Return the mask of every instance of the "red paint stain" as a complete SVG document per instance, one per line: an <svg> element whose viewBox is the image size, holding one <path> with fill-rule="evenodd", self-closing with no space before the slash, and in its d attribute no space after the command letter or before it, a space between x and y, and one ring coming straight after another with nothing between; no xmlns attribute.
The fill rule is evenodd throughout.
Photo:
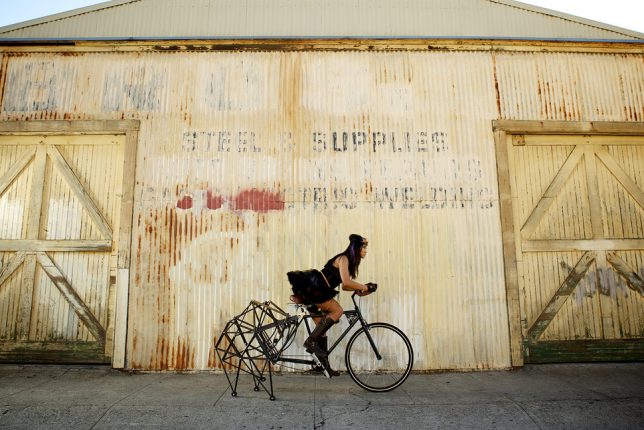
<svg viewBox="0 0 644 430"><path fill-rule="evenodd" d="M273 193L266 191L255 189L241 191L236 197L231 200L232 209L237 210L249 210L259 212L266 212L274 210L284 210L284 202L280 193Z"/></svg>
<svg viewBox="0 0 644 430"><path fill-rule="evenodd" d="M193 206L193 200L192 196L188 195L187 195L182 198L182 199L178 200L176 206L181 209L191 209Z"/></svg>
<svg viewBox="0 0 644 430"><path fill-rule="evenodd" d="M211 191L209 190L207 191L206 200L206 207L209 209L213 210L221 208L225 199L221 196L213 196Z"/></svg>
<svg viewBox="0 0 644 430"><path fill-rule="evenodd" d="M211 210L216 210L222 208L225 202L228 202L230 209L234 211L252 211L262 213L279 210L284 210L285 204L284 199L280 192L273 192L252 188L254 189L244 190L234 197L229 198L219 195L214 195L209 189L206 193L205 198L205 207ZM186 210L194 207L193 195L187 194L180 199L176 203L177 208Z"/></svg>

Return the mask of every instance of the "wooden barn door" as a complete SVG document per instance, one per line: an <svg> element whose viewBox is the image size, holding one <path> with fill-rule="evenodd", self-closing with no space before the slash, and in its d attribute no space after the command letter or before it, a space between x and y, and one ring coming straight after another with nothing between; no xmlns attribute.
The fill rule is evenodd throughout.
<svg viewBox="0 0 644 430"><path fill-rule="evenodd" d="M111 324L116 274L116 243L120 211L124 136L79 135L75 136L0 136L0 360L28 362L109 362L112 348Z"/></svg>
<svg viewBox="0 0 644 430"><path fill-rule="evenodd" d="M547 362L628 360L644 358L644 186L644 137L634 136L556 135L516 134L505 137L510 185L522 345L525 362Z"/></svg>

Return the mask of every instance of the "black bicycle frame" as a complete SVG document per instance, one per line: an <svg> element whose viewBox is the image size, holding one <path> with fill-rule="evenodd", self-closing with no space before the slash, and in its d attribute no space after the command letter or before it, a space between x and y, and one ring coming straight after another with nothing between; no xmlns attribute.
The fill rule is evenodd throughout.
<svg viewBox="0 0 644 430"><path fill-rule="evenodd" d="M355 298L357 294L354 292L351 297L355 309L346 311L343 313L349 322L349 326L342 332L338 339L334 342L332 346L327 349L330 354L349 333L354 326L359 322L364 329L369 342L375 353L378 360L382 359L382 358L369 332L367 323L363 317ZM292 358L279 358L277 361L302 364L308 364L315 365L316 363L312 360L307 360ZM316 317L323 317L323 314L314 314L312 315L305 315L304 320L309 336L312 331L308 321Z"/></svg>

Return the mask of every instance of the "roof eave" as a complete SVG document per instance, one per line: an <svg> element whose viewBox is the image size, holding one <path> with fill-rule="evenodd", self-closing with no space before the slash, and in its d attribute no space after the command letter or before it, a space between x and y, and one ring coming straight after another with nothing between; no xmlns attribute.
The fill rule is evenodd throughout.
<svg viewBox="0 0 644 430"><path fill-rule="evenodd" d="M522 42L533 44L541 42L548 44L606 44L627 45L635 47L641 44L644 49L644 39L607 39L516 37L472 36L373 36L350 36L324 37L312 35L308 36L229 36L225 37L217 36L153 37L102 37L90 38L86 37L70 38L14 38L0 39L0 46L7 46L70 45L92 43L135 43L149 44L159 42L181 43L226 42L236 41L249 42L255 41L262 42L279 42L326 41L335 42L342 41L363 42L374 41L384 42L407 41L460 41L486 43L510 42L515 44Z"/></svg>

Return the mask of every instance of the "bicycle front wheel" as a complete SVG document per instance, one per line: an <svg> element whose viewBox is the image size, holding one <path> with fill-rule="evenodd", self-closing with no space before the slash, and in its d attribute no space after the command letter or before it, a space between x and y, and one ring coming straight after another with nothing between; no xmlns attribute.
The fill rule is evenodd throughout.
<svg viewBox="0 0 644 430"><path fill-rule="evenodd" d="M351 378L361 387L371 392L383 392L390 391L401 385L407 378L412 370L413 362L413 350L410 341L402 331L393 325L385 323L371 323L354 333L348 342L345 354L346 367Z"/></svg>

